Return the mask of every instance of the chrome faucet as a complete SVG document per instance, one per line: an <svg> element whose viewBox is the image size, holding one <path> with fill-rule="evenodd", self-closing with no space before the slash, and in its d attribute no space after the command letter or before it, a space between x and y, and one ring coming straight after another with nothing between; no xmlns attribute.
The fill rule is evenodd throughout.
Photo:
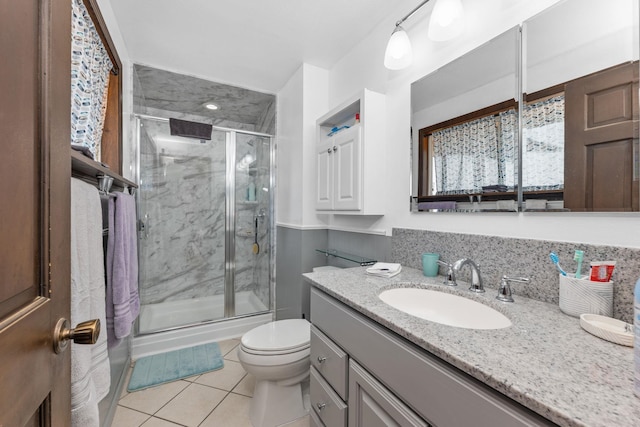
<svg viewBox="0 0 640 427"><path fill-rule="evenodd" d="M453 267L453 271L457 274L463 266L468 265L470 266L472 274L471 286L470 286L469 290L473 292L480 293L485 292L483 285L483 281L480 272L479 268L471 259L466 258L458 260L454 263Z"/></svg>
<svg viewBox="0 0 640 427"><path fill-rule="evenodd" d="M505 302L515 302L512 296L512 292L510 287L509 282L513 282L524 283L528 282L530 280L528 278L520 277L514 278L503 275L501 281L499 289L498 294L495 299Z"/></svg>

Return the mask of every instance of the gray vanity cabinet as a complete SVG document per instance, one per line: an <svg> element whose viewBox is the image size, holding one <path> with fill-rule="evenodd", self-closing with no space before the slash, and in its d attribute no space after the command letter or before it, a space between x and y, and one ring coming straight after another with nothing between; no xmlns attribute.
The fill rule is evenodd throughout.
<svg viewBox="0 0 640 427"><path fill-rule="evenodd" d="M324 425L328 427L347 427L347 406L339 397L322 377L315 368L311 367L310 378L310 395L311 405L313 410Z"/></svg>
<svg viewBox="0 0 640 427"><path fill-rule="evenodd" d="M311 348L310 357L311 363L310 386L312 412L312 422L319 426L346 427L347 423L347 405L343 402L347 401L348 381L348 355L317 328L312 325L310 342ZM313 421L313 415L318 419Z"/></svg>
<svg viewBox="0 0 640 427"><path fill-rule="evenodd" d="M311 350L310 356L311 364L317 371L332 387L342 400L347 400L347 391L348 383L347 379L348 361L348 355L317 328L312 325L310 342Z"/></svg>
<svg viewBox="0 0 640 427"><path fill-rule="evenodd" d="M349 371L349 427L384 427L388 426L427 427L430 426L419 417L396 397L385 387L356 362L351 359Z"/></svg>
<svg viewBox="0 0 640 427"><path fill-rule="evenodd" d="M410 342L316 288L311 289L311 321L315 330L346 354L349 361L348 381L349 387L345 402L348 407L349 427L400 426L420 426L455 427L464 426L487 427L503 426L516 427L553 426L553 423ZM331 387L321 387L327 383L312 365L311 374L311 405L324 404L326 388L338 397ZM325 427L336 427L343 424L332 424L323 419ZM323 410L315 413L322 419L321 412L330 407L328 399ZM313 355L316 347L312 339L311 346Z"/></svg>

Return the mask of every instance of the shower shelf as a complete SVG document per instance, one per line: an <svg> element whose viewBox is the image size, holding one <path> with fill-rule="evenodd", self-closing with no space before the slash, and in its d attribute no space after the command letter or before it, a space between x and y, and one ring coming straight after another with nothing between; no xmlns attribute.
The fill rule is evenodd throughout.
<svg viewBox="0 0 640 427"><path fill-rule="evenodd" d="M328 249L316 249L316 251L323 254L328 257L328 256L332 256L338 258L350 261L358 264L361 266L367 266L375 264L377 261L373 259L359 256L344 252L336 250Z"/></svg>
<svg viewBox="0 0 640 427"><path fill-rule="evenodd" d="M239 237L254 237L255 233L254 229L247 229L239 228L238 230L237 228L236 235Z"/></svg>

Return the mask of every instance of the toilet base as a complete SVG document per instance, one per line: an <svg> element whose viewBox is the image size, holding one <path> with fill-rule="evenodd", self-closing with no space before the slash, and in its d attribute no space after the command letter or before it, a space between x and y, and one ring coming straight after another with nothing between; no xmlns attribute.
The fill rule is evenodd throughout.
<svg viewBox="0 0 640 427"><path fill-rule="evenodd" d="M304 390L308 391L308 386L304 387L306 381L302 383L298 382L292 385L284 385L277 381L263 381L256 382L253 396L250 407L250 419L254 427L274 427L291 422L306 415L309 409L308 402L305 406L305 401Z"/></svg>

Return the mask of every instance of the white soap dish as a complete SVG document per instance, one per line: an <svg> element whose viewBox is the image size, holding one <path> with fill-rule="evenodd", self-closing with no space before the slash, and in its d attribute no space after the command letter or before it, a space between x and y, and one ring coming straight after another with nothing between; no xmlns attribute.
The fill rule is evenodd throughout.
<svg viewBox="0 0 640 427"><path fill-rule="evenodd" d="M608 341L618 344L631 347L633 346L633 326L625 322L609 317L593 314L582 314L580 317L580 323L581 327L591 334Z"/></svg>

